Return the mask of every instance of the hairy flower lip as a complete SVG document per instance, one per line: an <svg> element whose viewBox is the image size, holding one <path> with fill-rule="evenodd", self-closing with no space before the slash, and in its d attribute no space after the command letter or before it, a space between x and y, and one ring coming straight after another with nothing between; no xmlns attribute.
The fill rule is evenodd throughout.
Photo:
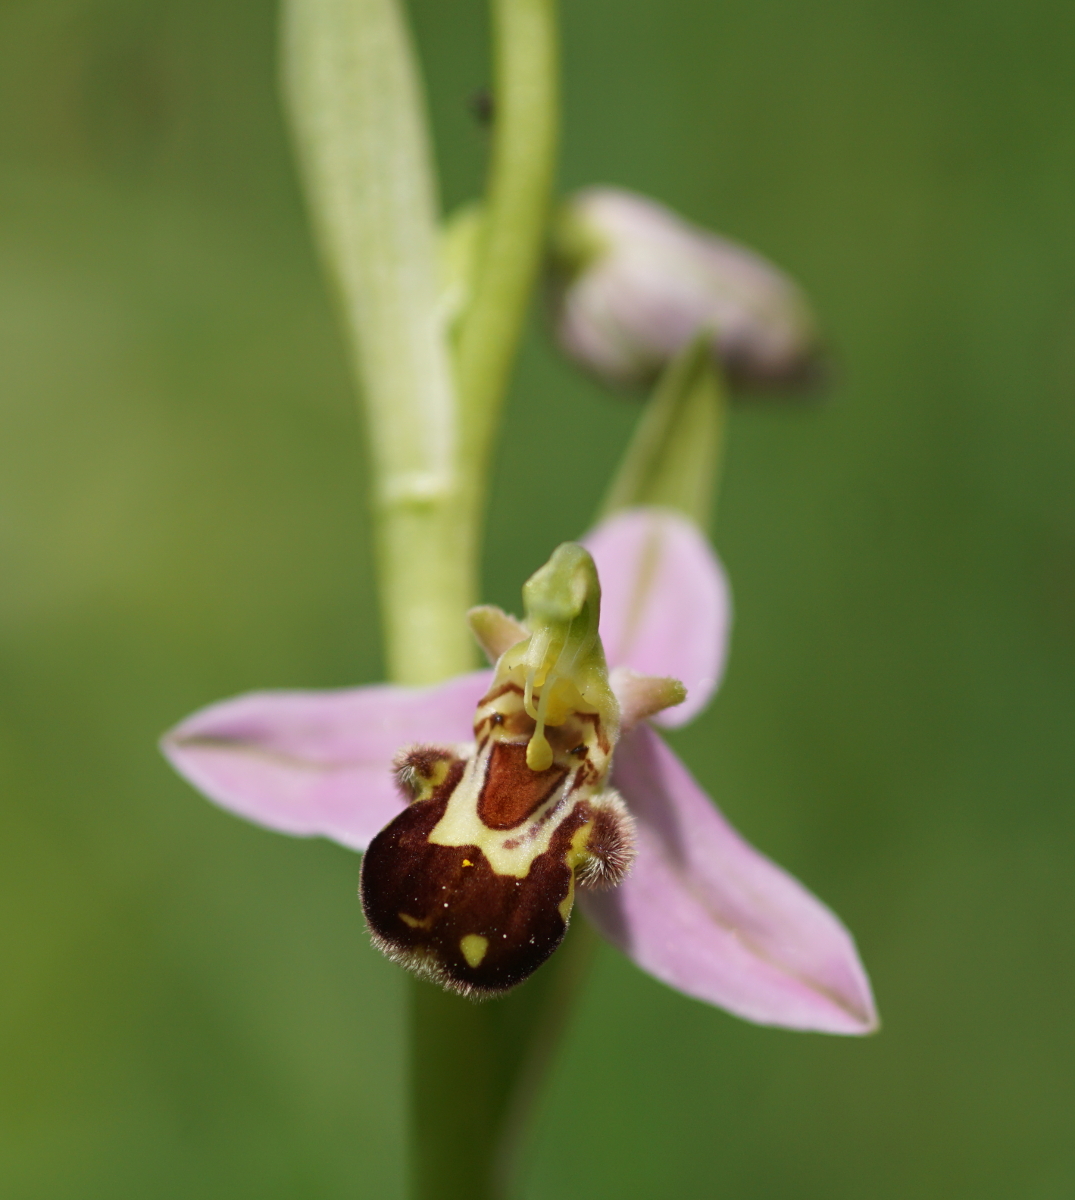
<svg viewBox="0 0 1075 1200"><path fill-rule="evenodd" d="M849 932L825 905L737 834L646 720L623 732L611 779L637 820L638 854L632 874L615 889L579 896L588 918L644 970L680 991L758 1023L841 1034L869 1034L878 1024L870 986ZM404 807L391 768L400 747L417 743L450 745L466 741L475 704L487 689L491 671L461 676L428 689L382 685L326 692L260 692L216 704L191 716L165 737L161 747L176 769L219 805L265 826L298 836L326 836L360 850ZM631 675L684 677L690 693L685 703L657 716L668 724L683 722L704 706L721 676L730 610L723 573L701 533L682 516L661 510L635 509L614 514L585 539L601 575L605 600L601 629L611 667L620 684Z"/></svg>

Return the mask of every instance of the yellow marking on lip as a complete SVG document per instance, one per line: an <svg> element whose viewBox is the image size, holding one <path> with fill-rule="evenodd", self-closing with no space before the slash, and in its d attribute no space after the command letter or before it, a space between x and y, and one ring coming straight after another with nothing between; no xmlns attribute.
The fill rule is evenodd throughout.
<svg viewBox="0 0 1075 1200"><path fill-rule="evenodd" d="M557 828L571 813L573 805L567 804L552 818L545 817L571 790L577 764L572 764L571 770L546 802L527 821L525 829L495 831L486 826L478 815L478 802L495 742L491 741L467 763L463 777L452 793L443 816L427 837L428 844L462 848L479 846L494 874L522 879L527 876L535 859L547 850Z"/></svg>
<svg viewBox="0 0 1075 1200"><path fill-rule="evenodd" d="M565 857L565 861L568 867L573 871L589 859L588 843L593 827L593 823L591 819L581 826L572 837L570 845Z"/></svg>
<svg viewBox="0 0 1075 1200"><path fill-rule="evenodd" d="M573 873L570 878L569 886L567 894L558 906L558 910L561 917L565 924L567 924L573 907L575 887L575 879Z"/></svg>
<svg viewBox="0 0 1075 1200"><path fill-rule="evenodd" d="M438 760L432 771L425 776L423 780L432 791L446 780L451 763L446 760Z"/></svg>
<svg viewBox="0 0 1075 1200"><path fill-rule="evenodd" d="M449 758L439 758L432 761L432 765L424 770L421 764L410 759L404 764L399 774L400 781L413 792L413 802L431 798L436 789L444 783L453 764Z"/></svg>
<svg viewBox="0 0 1075 1200"><path fill-rule="evenodd" d="M469 966L473 969L477 968L483 960L490 944L487 938L476 934L470 934L463 937L460 942L460 949Z"/></svg>
<svg viewBox="0 0 1075 1200"><path fill-rule="evenodd" d="M468 859L464 858L461 865L464 867L471 867L474 865L472 861Z"/></svg>
<svg viewBox="0 0 1075 1200"><path fill-rule="evenodd" d="M571 872L569 887L567 894L557 907L563 921L567 924L573 906L575 890L575 871L577 867L586 861L589 857L587 846L590 834L593 828L593 820L587 822L578 829L572 837L570 846L565 856L565 861Z"/></svg>
<svg viewBox="0 0 1075 1200"><path fill-rule="evenodd" d="M407 926L413 929L419 929L428 930L432 924L432 917L428 917L424 919L419 919L401 911L397 915Z"/></svg>

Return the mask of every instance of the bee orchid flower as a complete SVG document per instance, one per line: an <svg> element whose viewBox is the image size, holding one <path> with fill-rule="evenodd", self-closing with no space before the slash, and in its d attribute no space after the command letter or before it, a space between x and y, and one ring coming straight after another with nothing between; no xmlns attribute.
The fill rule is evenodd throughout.
<svg viewBox="0 0 1075 1200"><path fill-rule="evenodd" d="M878 1025L869 983L849 933L827 906L734 831L653 726L683 725L708 704L724 669L731 604L725 574L703 534L689 519L671 510L633 507L604 520L580 545L567 542L524 588L525 624L491 607L472 611L471 628L497 666L423 688L382 684L341 690L255 692L213 705L182 721L162 742L174 768L217 804L263 826L296 836L325 836L364 854L360 891L374 942L392 958L466 995L496 995L528 977L555 949L566 931L576 893L587 919L642 969L680 991L758 1023L844 1034L867 1034Z"/></svg>

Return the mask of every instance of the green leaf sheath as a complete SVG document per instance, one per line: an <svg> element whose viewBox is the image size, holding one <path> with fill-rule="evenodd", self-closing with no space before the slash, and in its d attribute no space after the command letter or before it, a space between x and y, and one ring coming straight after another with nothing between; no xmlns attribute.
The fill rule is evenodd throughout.
<svg viewBox="0 0 1075 1200"><path fill-rule="evenodd" d="M389 677L398 682L432 682L473 666L473 650L463 615L477 595L475 527L462 511L464 480L460 465L460 417L443 317L438 304L436 188L421 86L409 32L397 0L288 0L284 10L283 40L286 95L311 211L325 263L338 289L365 410L372 470L379 581Z"/></svg>

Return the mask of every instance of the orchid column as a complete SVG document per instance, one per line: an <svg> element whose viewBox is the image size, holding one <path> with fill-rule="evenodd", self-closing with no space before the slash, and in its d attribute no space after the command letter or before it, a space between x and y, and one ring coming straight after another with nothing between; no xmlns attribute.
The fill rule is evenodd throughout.
<svg viewBox="0 0 1075 1200"><path fill-rule="evenodd" d="M473 644L463 616L477 598L480 537L489 455L544 239L556 144L556 36L553 0L491 0L496 114L487 190L481 210L470 215L470 231L458 278L440 277L437 192L419 74L399 0L286 0L284 27L285 91L325 265L338 286L366 415L371 464L378 578L389 677L399 683L433 683L473 666ZM514 1063L494 1050L497 1015L419 983L414 990L415 1194L422 1197L483 1196L490 1185L485 1170ZM452 290L463 303L453 312Z"/></svg>

